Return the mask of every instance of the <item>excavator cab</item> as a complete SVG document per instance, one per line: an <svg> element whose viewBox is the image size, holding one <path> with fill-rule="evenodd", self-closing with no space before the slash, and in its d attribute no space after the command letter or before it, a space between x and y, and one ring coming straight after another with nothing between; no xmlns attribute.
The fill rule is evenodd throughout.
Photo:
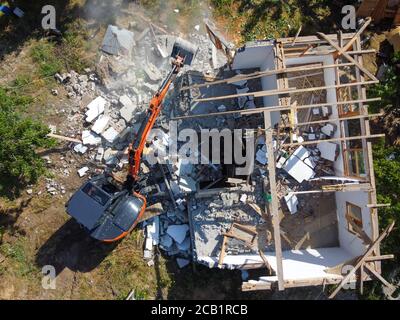
<svg viewBox="0 0 400 320"><path fill-rule="evenodd" d="M175 43L171 55L173 59L171 71L152 100L144 121L139 131L135 142L130 146L129 157L129 174L124 188L118 188L104 175L98 176L87 182L73 195L66 205L66 212L85 228L92 238L105 242L114 242L120 240L130 233L131 230L137 226L144 214L147 204L146 198L140 194L134 191L139 179L139 171L142 153L145 141L157 118L161 110L163 101L172 83L182 67L185 65L191 65L198 51L198 48L185 40L178 38Z"/></svg>
<svg viewBox="0 0 400 320"><path fill-rule="evenodd" d="M130 232L137 224L144 212L145 204L145 199L139 197L134 194L130 194L128 190L120 190L107 180L105 176L101 175L85 183L71 198L67 204L67 213L83 226L90 236L98 240L106 242L113 242L122 238Z"/></svg>

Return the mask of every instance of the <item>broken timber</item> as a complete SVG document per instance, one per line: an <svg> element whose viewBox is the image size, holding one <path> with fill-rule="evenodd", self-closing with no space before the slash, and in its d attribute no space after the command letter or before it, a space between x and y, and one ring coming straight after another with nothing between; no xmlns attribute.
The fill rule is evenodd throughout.
<svg viewBox="0 0 400 320"><path fill-rule="evenodd" d="M220 116L238 114L244 115L248 115L260 113L269 112L289 111L294 109L299 110L314 108L318 107L331 106L331 103L317 103L319 104L302 105L294 107L282 107L280 106L262 107L250 110L235 110L231 111L217 112L205 114L194 115L190 115L178 117L173 118L172 120L181 120L199 118ZM374 102L381 101L381 98L373 98L369 99L365 99L346 101L338 102L334 104L338 105L347 105L356 104L362 102Z"/></svg>
<svg viewBox="0 0 400 320"><path fill-rule="evenodd" d="M232 99L244 97L252 96L256 98L269 96L280 95L294 94L310 92L322 90L337 89L348 87L352 87L362 85L372 85L380 82L375 78L376 80L361 82L350 83L337 85L325 86L301 89L293 88L278 90L269 90L253 92L243 93L230 95L213 97L209 98L197 98L192 100L195 102L205 102L221 100Z"/></svg>
<svg viewBox="0 0 400 320"><path fill-rule="evenodd" d="M366 259L370 257L370 256L374 251L377 246L379 246L380 242L389 235L393 228L396 222L392 222L383 232L373 243L366 252L359 260L352 270L343 279L339 285L329 297L329 299L333 299L342 288L355 274L360 267L365 263Z"/></svg>
<svg viewBox="0 0 400 320"><path fill-rule="evenodd" d="M273 136L271 114L269 113L264 113L264 117L266 133L266 140L268 161L269 181L270 185L270 189L272 196L271 206L272 218L271 216L274 232L274 242L276 259L278 283L278 287L281 292L285 289L284 282L283 272L282 251L280 231L279 204L277 196L276 169L276 165L275 154L273 144Z"/></svg>

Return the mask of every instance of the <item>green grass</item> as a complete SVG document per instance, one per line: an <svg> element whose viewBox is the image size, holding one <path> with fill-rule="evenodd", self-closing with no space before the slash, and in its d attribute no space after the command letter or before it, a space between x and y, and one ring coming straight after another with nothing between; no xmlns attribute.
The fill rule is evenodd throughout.
<svg viewBox="0 0 400 320"><path fill-rule="evenodd" d="M228 32L241 35L241 42L256 40L293 36L302 25L304 34L311 34L333 25L331 22L324 23L325 20L338 13L333 11L329 2L324 0L313 0L309 1L299 0L290 0L286 1L274 0L209 0L215 10L215 14L217 18L221 18L228 27Z"/></svg>
<svg viewBox="0 0 400 320"><path fill-rule="evenodd" d="M63 63L59 58L56 53L56 44L46 41L42 41L35 44L31 50L31 55L33 60L38 66L38 72L40 77L48 77L53 75L59 72L63 69Z"/></svg>
<svg viewBox="0 0 400 320"><path fill-rule="evenodd" d="M13 243L5 243L0 246L0 251L8 260L8 271L13 273L19 277L23 277L36 278L40 274L40 270L36 266L32 258L28 253L28 244L25 238L20 237Z"/></svg>

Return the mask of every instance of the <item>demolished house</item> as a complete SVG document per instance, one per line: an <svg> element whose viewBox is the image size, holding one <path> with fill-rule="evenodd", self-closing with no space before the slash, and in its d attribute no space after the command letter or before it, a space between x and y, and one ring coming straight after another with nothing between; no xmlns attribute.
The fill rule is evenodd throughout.
<svg viewBox="0 0 400 320"><path fill-rule="evenodd" d="M193 64L176 82L174 92L168 96L156 125L164 135L152 140L144 151L141 169L146 178L139 192L147 197L148 207L143 225L145 234L144 257L152 266L155 245L175 259L180 268L187 266L191 260L211 268L246 270L260 269L265 275L243 282L243 291L278 289L339 283L331 298L346 284L358 281L362 290L364 281L376 278L389 285L381 276L381 260L391 258L380 254L380 242L391 232L392 225L379 235L378 208L384 205L377 203L372 154L372 139L384 136L371 133L369 120L381 114L368 114L368 103L379 101L379 98L367 98L367 87L379 82L363 65L363 55L375 52L361 49L361 35L371 20L367 20L357 33L310 36L251 42L236 50L209 25L205 26L209 35L190 34L189 40L201 48ZM76 125L83 121L82 140L74 144L75 152L84 154L88 161L102 163L104 169L84 167L78 172L81 176L121 170L127 166L127 147L137 132L149 101L170 68L169 57L175 37L151 24L132 40L127 30L117 37L111 25L104 40L117 57L100 57L98 73L105 87L92 74L96 99L86 105L86 114L75 113L72 127L63 134L76 131ZM171 125L174 121L177 125L177 132L193 129L200 135L203 129L219 129L241 130L246 133L241 137L224 132L224 139L234 139L234 145L243 145L244 150L256 148L246 171L241 163L225 163L193 150L186 152L202 159L199 164L189 163L165 152L172 139ZM86 90L87 79L77 87L63 75L59 81L67 85L71 98ZM153 164L149 158L154 150L161 151L162 164ZM132 48L133 61L119 47ZM222 147L221 158L233 151Z"/></svg>
<svg viewBox="0 0 400 320"><path fill-rule="evenodd" d="M210 166L198 179L200 187L188 205L194 261L209 267L246 270L264 268L265 276L243 282L244 291L277 289L317 285L340 284L331 296L332 299L345 284L359 282L362 291L364 281L376 278L387 284L380 274L380 260L393 257L380 256L380 243L389 233L393 225L380 234L378 230L378 206L376 196L371 140L384 135L371 133L369 120L381 114L368 114L368 103L379 101L379 98L367 98L367 87L379 82L363 65L363 56L374 51L361 49L360 36L370 20L356 34L324 35L251 42L237 50L232 62L230 75L226 79L197 84L193 78L185 89L192 98L188 107L189 115L175 118L181 121L197 121L203 128L211 117L221 124L230 123L231 128L253 128L257 135L257 154L252 174L237 178L227 166L219 177Z"/></svg>

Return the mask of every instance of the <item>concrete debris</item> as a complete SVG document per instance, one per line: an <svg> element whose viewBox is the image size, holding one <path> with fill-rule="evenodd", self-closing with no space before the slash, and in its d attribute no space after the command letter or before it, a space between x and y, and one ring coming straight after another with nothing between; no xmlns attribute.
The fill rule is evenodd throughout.
<svg viewBox="0 0 400 320"><path fill-rule="evenodd" d="M186 251L190 249L190 238L188 237L181 243L177 243L177 245L178 249L182 251Z"/></svg>
<svg viewBox="0 0 400 320"><path fill-rule="evenodd" d="M305 160L311 156L311 155L307 149L301 146L290 156L290 157L285 163L283 167L284 170L300 183L304 181L308 181L314 177L315 175L314 169L307 164Z"/></svg>
<svg viewBox="0 0 400 320"><path fill-rule="evenodd" d="M102 137L110 143L112 144L118 137L119 133L112 127L111 127L108 129L103 133L102 132Z"/></svg>
<svg viewBox="0 0 400 320"><path fill-rule="evenodd" d="M87 145L94 146L101 144L101 137L100 137L90 131L86 130L82 132L82 137L83 145Z"/></svg>
<svg viewBox="0 0 400 320"><path fill-rule="evenodd" d="M332 137L335 131L335 129L334 125L330 124L328 124L326 125L321 128L321 132L325 134L326 136L331 137Z"/></svg>
<svg viewBox="0 0 400 320"><path fill-rule="evenodd" d="M118 161L118 159L116 157L118 153L118 151L111 149L113 148L108 148L104 153L104 160L107 165L115 165Z"/></svg>
<svg viewBox="0 0 400 320"><path fill-rule="evenodd" d="M129 106L133 104L132 100L126 95L124 95L120 97L119 102L123 107Z"/></svg>
<svg viewBox="0 0 400 320"><path fill-rule="evenodd" d="M317 147L321 153L321 157L327 160L334 162L336 158L336 154L338 149L338 145L333 143L327 142L320 142L317 146Z"/></svg>
<svg viewBox="0 0 400 320"><path fill-rule="evenodd" d="M159 233L160 233L159 226L159 218L157 215L155 218L154 216L152 223L148 225L147 226L147 235L152 239L153 245L157 246L159 244L160 240Z"/></svg>
<svg viewBox="0 0 400 320"><path fill-rule="evenodd" d="M154 65L151 63L149 62L144 65L144 71L150 80L154 82L158 82L158 81L162 80L163 76L159 69Z"/></svg>
<svg viewBox="0 0 400 320"><path fill-rule="evenodd" d="M125 123L130 123L133 117L135 116L137 107L132 103L128 105L126 105L120 110L120 114L122 118L127 122Z"/></svg>
<svg viewBox="0 0 400 320"><path fill-rule="evenodd" d="M180 190L184 193L193 193L197 191L196 181L192 178L183 176L184 177L180 177L179 182L179 186Z"/></svg>
<svg viewBox="0 0 400 320"><path fill-rule="evenodd" d="M108 54L115 55L121 55L131 57L133 48L135 46L134 33L128 30L124 29L119 29L117 26L109 25L105 35L102 43L101 50Z"/></svg>
<svg viewBox="0 0 400 320"><path fill-rule="evenodd" d="M265 166L268 162L267 157L267 148L265 144L262 149L259 150L256 154L256 160L260 163Z"/></svg>
<svg viewBox="0 0 400 320"><path fill-rule="evenodd" d="M96 158L95 156L96 161L101 162L103 160L104 152L105 154L105 149L103 147L99 147L97 151Z"/></svg>
<svg viewBox="0 0 400 320"><path fill-rule="evenodd" d="M88 148L89 147L87 147L82 144L78 144L74 147L74 151L77 153L84 154L87 152Z"/></svg>
<svg viewBox="0 0 400 320"><path fill-rule="evenodd" d="M221 105L218 107L218 111L220 112L224 112L227 111L227 107L225 105Z"/></svg>
<svg viewBox="0 0 400 320"><path fill-rule="evenodd" d="M107 127L109 123L110 119L108 116L100 116L96 121L93 126L91 130L97 134L100 134L104 132L104 131Z"/></svg>
<svg viewBox="0 0 400 320"><path fill-rule="evenodd" d="M167 230L167 234L173 238L178 244L182 244L183 242L186 238L187 233L189 230L189 226L186 224L182 225L173 225L169 226Z"/></svg>
<svg viewBox="0 0 400 320"><path fill-rule="evenodd" d="M78 173L79 177L84 177L87 173L89 170L89 168L88 167L84 167L80 169L79 168Z"/></svg>
<svg viewBox="0 0 400 320"><path fill-rule="evenodd" d="M160 244L161 246L164 250L168 250L173 244L173 240L168 234L164 234L166 235L161 236L160 240Z"/></svg>
<svg viewBox="0 0 400 320"><path fill-rule="evenodd" d="M153 252L150 250L144 250L144 259L147 260L152 259L153 257Z"/></svg>
<svg viewBox="0 0 400 320"><path fill-rule="evenodd" d="M286 203L289 210L291 214L296 214L298 210L298 204L299 204L297 196L289 193L288 195L284 197Z"/></svg>
<svg viewBox="0 0 400 320"><path fill-rule="evenodd" d="M26 192L28 195L32 195L33 194L33 190L31 189L27 189Z"/></svg>
<svg viewBox="0 0 400 320"><path fill-rule="evenodd" d="M96 118L104 112L107 101L102 97L98 97L94 100L87 106L88 110L86 113L86 121L89 123L93 122Z"/></svg>

